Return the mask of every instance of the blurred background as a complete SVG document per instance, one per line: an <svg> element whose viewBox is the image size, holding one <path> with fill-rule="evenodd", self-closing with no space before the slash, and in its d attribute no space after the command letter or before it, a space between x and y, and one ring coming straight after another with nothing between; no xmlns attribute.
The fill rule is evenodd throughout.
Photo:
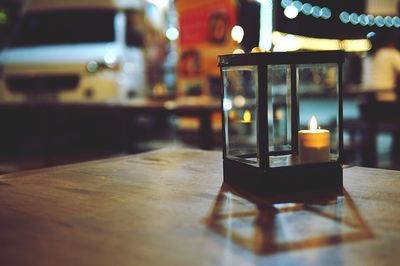
<svg viewBox="0 0 400 266"><path fill-rule="evenodd" d="M286 0L200 0L196 1L172 0L64 0L1 0L0 8L0 173L5 173L141 152L173 145L220 150L222 146L220 105L221 95L221 80L216 56L235 52L344 50L346 54L343 76L344 118L344 156L346 163L381 168L400 169L400 106L397 100L400 76L400 17L400 0L371 0L333 1L311 0L298 1ZM308 77L316 84L328 78L317 72ZM321 108L330 109L329 100L321 99ZM383 72L385 76L378 76L377 72Z"/></svg>

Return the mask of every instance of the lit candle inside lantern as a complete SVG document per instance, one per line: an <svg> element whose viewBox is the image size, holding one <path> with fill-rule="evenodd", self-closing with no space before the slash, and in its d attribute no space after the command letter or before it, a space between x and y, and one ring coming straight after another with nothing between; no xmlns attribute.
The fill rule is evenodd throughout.
<svg viewBox="0 0 400 266"><path fill-rule="evenodd" d="M298 143L300 162L304 163L325 162L330 161L330 134L329 130L322 129L318 128L317 121L314 115L310 121L308 130L300 130L298 136Z"/></svg>
<svg viewBox="0 0 400 266"><path fill-rule="evenodd" d="M252 128L253 124L252 115L250 110L245 110L243 113L243 119L239 122L242 123L242 127L243 129L242 134L246 135L244 136L248 136L252 135Z"/></svg>
<svg viewBox="0 0 400 266"><path fill-rule="evenodd" d="M240 121L243 123L250 123L252 122L252 118L251 113L249 110L245 110L243 114L243 120Z"/></svg>

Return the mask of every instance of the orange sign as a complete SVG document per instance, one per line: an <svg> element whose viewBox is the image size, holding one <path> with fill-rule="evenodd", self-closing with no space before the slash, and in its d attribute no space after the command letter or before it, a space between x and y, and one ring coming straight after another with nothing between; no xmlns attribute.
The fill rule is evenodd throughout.
<svg viewBox="0 0 400 266"><path fill-rule="evenodd" d="M219 80L219 69L217 65L217 55L231 53L235 49L236 45L230 36L231 29L236 23L236 7L235 0L211 0L195 1L177 0L176 3L179 16L180 37L179 44L179 51L180 57L178 69L178 95L214 95L219 94L219 83L214 81Z"/></svg>

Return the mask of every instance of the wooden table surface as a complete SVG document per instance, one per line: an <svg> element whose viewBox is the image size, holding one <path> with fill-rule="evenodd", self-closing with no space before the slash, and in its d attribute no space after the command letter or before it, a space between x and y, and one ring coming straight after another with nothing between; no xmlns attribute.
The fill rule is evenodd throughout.
<svg viewBox="0 0 400 266"><path fill-rule="evenodd" d="M0 265L398 265L400 256L400 172L386 170L352 167L344 168L344 189L341 195L321 195L313 194L293 196L265 197L246 196L222 184L222 161L220 152L173 148L169 148L149 153L0 176Z"/></svg>

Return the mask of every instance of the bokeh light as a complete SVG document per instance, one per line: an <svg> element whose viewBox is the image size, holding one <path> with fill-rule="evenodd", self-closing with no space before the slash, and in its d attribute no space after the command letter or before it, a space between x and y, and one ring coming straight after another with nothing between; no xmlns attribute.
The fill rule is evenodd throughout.
<svg viewBox="0 0 400 266"><path fill-rule="evenodd" d="M232 39L238 43L241 43L243 39L244 35L244 31L242 27L238 25L236 25L232 28L231 33L231 35Z"/></svg>
<svg viewBox="0 0 400 266"><path fill-rule="evenodd" d="M179 36L179 32L177 28L173 27L169 27L171 28L168 28L166 32L166 36L169 40L173 41L177 40Z"/></svg>
<svg viewBox="0 0 400 266"><path fill-rule="evenodd" d="M296 18L298 14L299 11L298 10L295 6L291 5L289 6L288 6L284 9L284 13L287 18L292 19Z"/></svg>

